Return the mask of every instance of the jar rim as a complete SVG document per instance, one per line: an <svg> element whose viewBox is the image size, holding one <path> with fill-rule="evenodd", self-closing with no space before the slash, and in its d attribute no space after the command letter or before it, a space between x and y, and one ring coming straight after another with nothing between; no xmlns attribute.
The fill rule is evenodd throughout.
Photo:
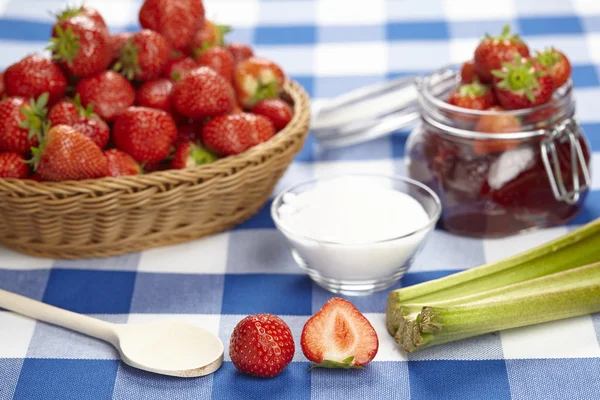
<svg viewBox="0 0 600 400"><path fill-rule="evenodd" d="M483 116L503 116L524 117L550 109L563 110L572 103L573 82L570 78L563 86L555 91L556 95L550 102L534 107L525 109L496 111L467 109L450 104L440 99L432 91L434 85L450 80L458 81L460 64L452 64L436 70L426 76L416 78L415 82L420 99L425 101L425 105L431 105L436 109L450 114L476 118ZM546 129L541 128L533 129L526 129L518 132L502 133L503 134L481 132L453 127L428 116L426 110L422 110L422 118L431 125L441 130L456 136L475 139L511 140L518 139L526 139L545 135L550 132Z"/></svg>

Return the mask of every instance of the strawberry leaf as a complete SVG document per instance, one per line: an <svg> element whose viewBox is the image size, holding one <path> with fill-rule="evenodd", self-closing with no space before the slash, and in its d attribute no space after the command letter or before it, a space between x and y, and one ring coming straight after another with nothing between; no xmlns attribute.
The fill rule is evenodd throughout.
<svg viewBox="0 0 600 400"><path fill-rule="evenodd" d="M70 66L75 58L77 57L80 49L79 36L74 34L70 25L65 31L59 24L55 24L55 30L56 36L51 38L46 49L51 51L53 60L66 63Z"/></svg>

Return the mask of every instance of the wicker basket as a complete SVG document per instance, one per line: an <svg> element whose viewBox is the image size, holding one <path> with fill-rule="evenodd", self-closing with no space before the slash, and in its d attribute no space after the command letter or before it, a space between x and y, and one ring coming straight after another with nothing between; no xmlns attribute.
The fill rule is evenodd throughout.
<svg viewBox="0 0 600 400"><path fill-rule="evenodd" d="M258 145L239 155L227 157L210 164L183 170L169 170L137 176L51 183L42 183L12 179L0 179L0 242L9 248L36 256L68 259L112 256L155 247L183 242L229 229L251 217L261 209L269 198L276 184L304 143L309 129L310 115L309 98L300 85L289 80L285 85L285 91L294 109L294 117L287 127L267 142Z"/></svg>

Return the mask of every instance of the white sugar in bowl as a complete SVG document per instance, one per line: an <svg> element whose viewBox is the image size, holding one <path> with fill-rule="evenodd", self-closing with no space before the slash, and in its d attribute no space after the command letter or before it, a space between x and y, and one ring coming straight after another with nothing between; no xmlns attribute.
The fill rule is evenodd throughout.
<svg viewBox="0 0 600 400"><path fill-rule="evenodd" d="M273 202L271 212L275 224L287 239L293 258L317 284L332 292L350 295L369 294L389 287L399 280L410 266L440 217L441 203L436 194L425 185L407 178L381 175L361 174L350 174L301 183L280 193Z"/></svg>

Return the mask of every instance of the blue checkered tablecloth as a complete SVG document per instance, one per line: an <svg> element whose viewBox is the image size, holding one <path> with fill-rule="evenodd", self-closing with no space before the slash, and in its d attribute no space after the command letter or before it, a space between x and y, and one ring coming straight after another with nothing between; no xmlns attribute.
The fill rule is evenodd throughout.
<svg viewBox="0 0 600 400"><path fill-rule="evenodd" d="M350 299L365 313L379 333L380 347L376 360L363 371L311 370L298 345L293 363L276 379L264 380L240 375L228 359L214 375L188 380L159 376L135 370L119 362L117 353L108 345L65 330L0 311L0 399L290 399L346 399L350 398L413 399L600 399L600 314L492 334L433 348L406 356L386 333L383 315L387 291L372 296ZM596 0L444 0L321 0L317 1L205 0L208 18L236 27L229 39L253 43L257 53L273 59L305 87L316 102L360 86L403 75L425 73L444 64L468 59L483 32L497 32L509 21L535 49L553 45L567 53L572 61L579 117L593 147L593 169L600 171L600 1ZM247 314L265 312L281 315L295 334L297 346L303 323L331 296L302 273L289 255L282 237L275 229L266 206L257 216L233 230L190 243L112 258L72 261L31 258L0 248L0 287L58 306L118 323L180 318L197 323L219 334L227 348L233 326ZM475 240L436 231L410 271L396 287L417 283L507 256L554 238L600 215L600 174L594 174L593 188L579 217L569 225L505 239ZM341 150L320 151L311 136L276 190L301 180L342 172L370 172L404 174L404 145L409 132L401 131L390 137ZM61 8L63 1L0 0L0 62L2 69L19 58L45 47L52 21L48 11ZM90 1L86 3L99 8L114 31L136 30L139 1Z"/></svg>

